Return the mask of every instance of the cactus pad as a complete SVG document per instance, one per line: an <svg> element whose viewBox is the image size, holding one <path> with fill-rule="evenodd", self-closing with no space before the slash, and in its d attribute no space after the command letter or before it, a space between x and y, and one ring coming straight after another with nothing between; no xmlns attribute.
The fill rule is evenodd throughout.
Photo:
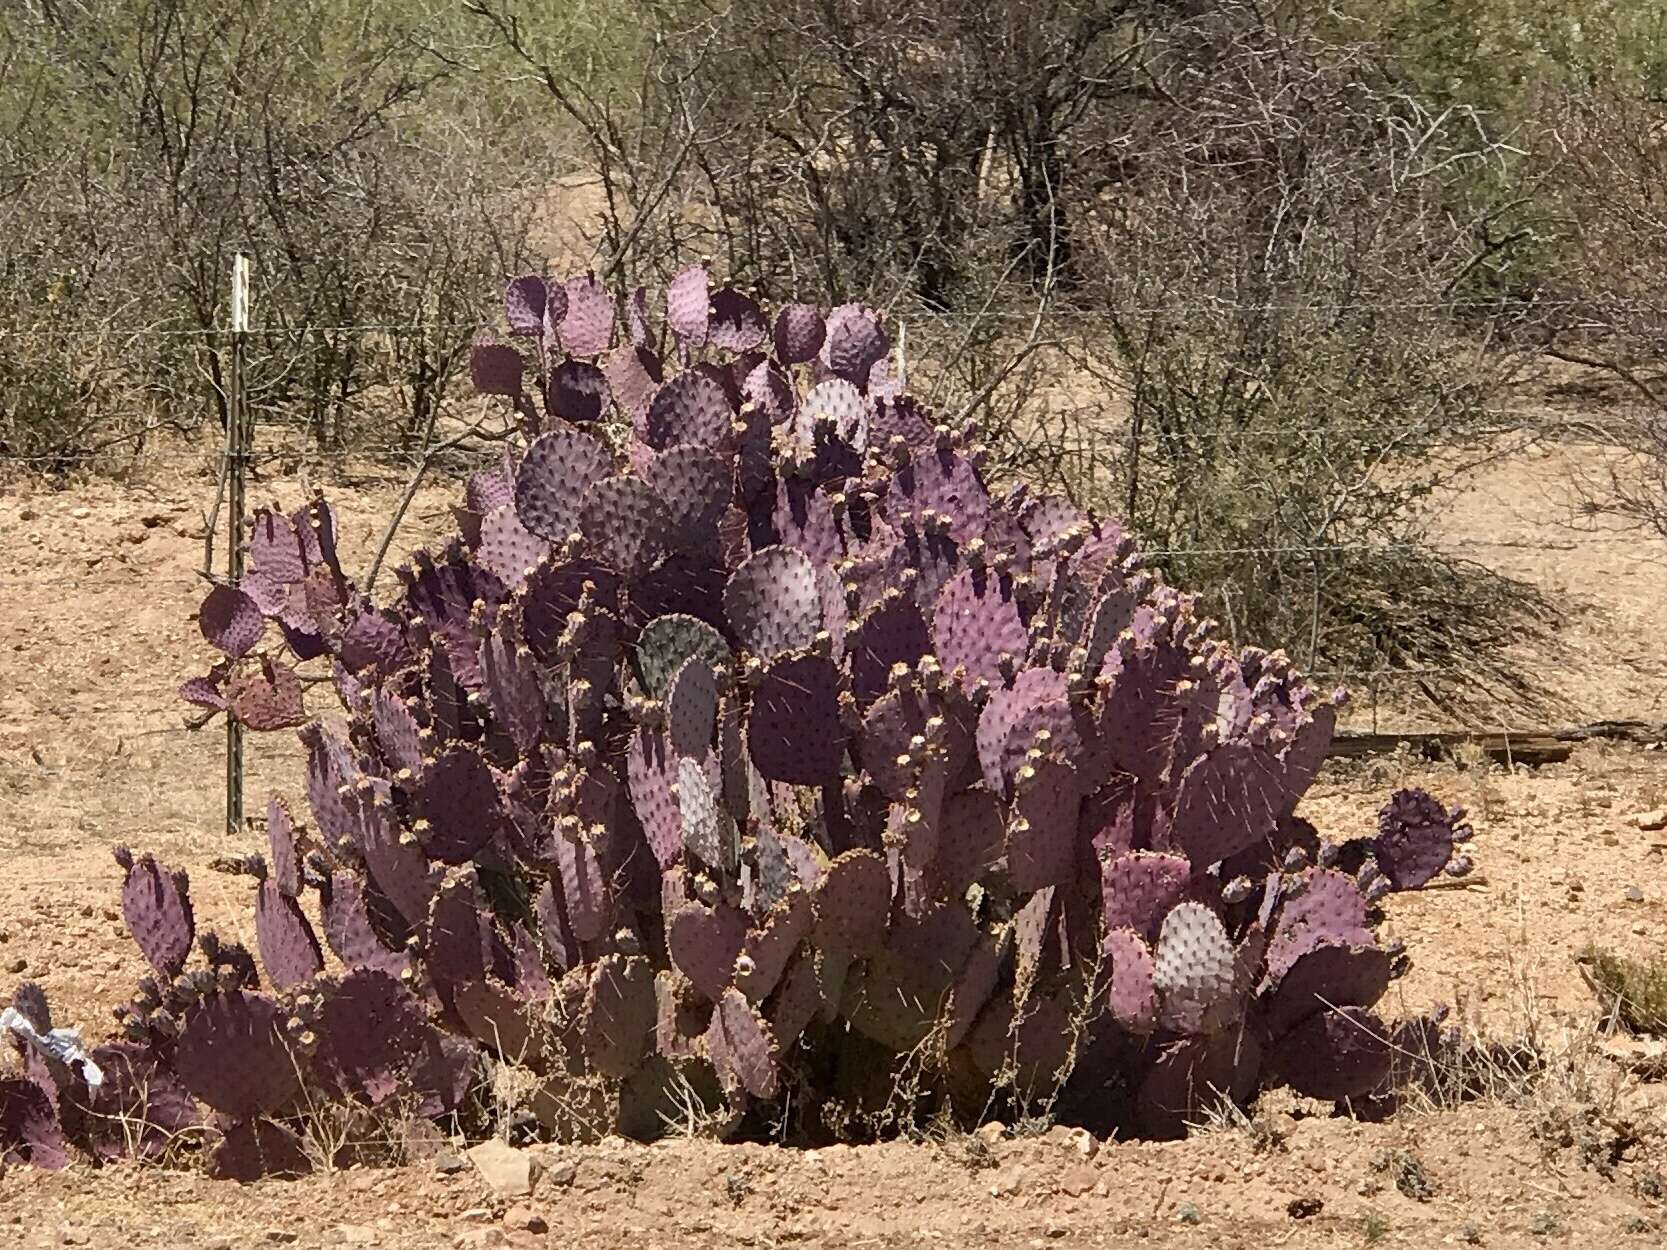
<svg viewBox="0 0 1667 1250"><path fill-rule="evenodd" d="M1315 1012L1276 1041L1268 1054L1269 1063L1296 1092L1307 1097L1337 1101L1370 1094L1383 1085L1390 1075L1394 1054L1389 1028L1372 1012L1362 1007L1349 1006Z"/></svg>
<svg viewBox="0 0 1667 1250"><path fill-rule="evenodd" d="M654 396L640 426L645 446L658 452L681 444L713 448L723 445L730 436L735 410L723 387L709 375L687 370L667 380Z"/></svg>
<svg viewBox="0 0 1667 1250"><path fill-rule="evenodd" d="M673 751L681 756L700 758L706 755L714 743L719 703L718 679L709 662L698 655L685 660L672 679L666 695L667 731Z"/></svg>
<svg viewBox="0 0 1667 1250"><path fill-rule="evenodd" d="M0 1163L11 1164L28 1163L46 1170L62 1169L68 1162L68 1154L56 1111L46 1091L34 1082L22 1077L6 1075L0 1077Z"/></svg>
<svg viewBox="0 0 1667 1250"><path fill-rule="evenodd" d="M726 287L711 293L709 339L714 346L722 350L740 353L751 352L763 343L770 331L761 308L751 298L732 288Z"/></svg>
<svg viewBox="0 0 1667 1250"><path fill-rule="evenodd" d="M816 944L859 956L875 954L884 944L890 909L891 882L884 861L871 851L853 850L834 859L813 891Z"/></svg>
<svg viewBox="0 0 1667 1250"><path fill-rule="evenodd" d="M376 1106L400 1094L411 1070L423 1056L435 1035L420 1001L393 974L370 968L360 968L344 977L322 1003L317 1028L319 1043L313 1059L314 1069L323 1075L327 1084L344 1095Z"/></svg>
<svg viewBox="0 0 1667 1250"><path fill-rule="evenodd" d="M301 889L301 866L293 822L287 806L281 797L274 795L269 800L266 816L269 850L269 861L274 880L281 891L291 898L297 897Z"/></svg>
<svg viewBox="0 0 1667 1250"><path fill-rule="evenodd" d="M672 614L655 617L643 628L638 639L634 657L642 692L648 699L668 699L671 682L685 662L697 658L705 662L715 672L727 672L732 662L732 653L721 635L705 621L688 615Z"/></svg>
<svg viewBox="0 0 1667 1250"><path fill-rule="evenodd" d="M495 342L490 335L483 335L476 338L471 347L470 360L470 374L472 383L478 393L514 397L521 393L523 365L520 355L514 348Z"/></svg>
<svg viewBox="0 0 1667 1250"><path fill-rule="evenodd" d="M244 591L230 586L218 585L211 590L199 609L198 620L203 637L219 650L233 658L242 657L257 645L266 628L266 619L257 603Z"/></svg>
<svg viewBox="0 0 1667 1250"><path fill-rule="evenodd" d="M1080 781L1076 770L1063 760L1043 757L1021 767L1015 777L1012 811L1007 830L1007 862L1013 888L1024 893L1073 880L1077 865L1076 839L1081 803Z"/></svg>
<svg viewBox="0 0 1667 1250"><path fill-rule="evenodd" d="M464 864L491 842L503 825L497 786L489 766L478 752L465 747L453 747L426 763L413 791L417 808L428 827L419 833L426 854L445 864Z"/></svg>
<svg viewBox="0 0 1667 1250"><path fill-rule="evenodd" d="M611 394L607 378L602 369L588 361L566 360L550 371L546 387L546 408L551 416L578 425L596 422L602 417Z"/></svg>
<svg viewBox="0 0 1667 1250"><path fill-rule="evenodd" d="M706 1038L707 1050L720 1077L729 1087L742 1089L758 1098L769 1099L775 1096L779 1086L778 1050L769 1028L757 1011L738 990L728 989L714 1009Z"/></svg>
<svg viewBox="0 0 1667 1250"><path fill-rule="evenodd" d="M1231 1023L1237 1008L1237 992L1235 950L1218 916L1196 901L1178 903L1163 920L1154 956L1153 985L1159 994L1161 1025L1172 1032L1198 1034L1216 1033Z"/></svg>
<svg viewBox="0 0 1667 1250"><path fill-rule="evenodd" d="M813 306L804 304L789 304L779 309L773 333L776 358L784 365L800 364L816 358L823 345L826 332L826 324L822 312Z"/></svg>
<svg viewBox="0 0 1667 1250"><path fill-rule="evenodd" d="M774 659L765 669L753 693L747 724L748 751L756 768L766 779L802 785L819 785L838 777L848 737L840 716L838 670L830 660L814 654L783 654Z"/></svg>
<svg viewBox="0 0 1667 1250"><path fill-rule="evenodd" d="M505 288L505 312L511 335L538 337L543 335L547 298L547 289L544 279L536 275L526 275L512 280ZM565 302L565 291L560 295Z"/></svg>
<svg viewBox="0 0 1667 1250"><path fill-rule="evenodd" d="M309 1174L313 1169L301 1138L286 1126L262 1119L241 1120L229 1129L210 1154L207 1167L208 1175L214 1179L250 1182L267 1178L291 1179Z"/></svg>
<svg viewBox="0 0 1667 1250"><path fill-rule="evenodd" d="M1017 664L1028 653L1029 638L1018 603L1014 600L1011 577L968 569L949 580L938 594L932 625L934 647L938 660L946 671L964 673L963 681L969 686L981 679L995 685L1003 683L1003 664Z"/></svg>
<svg viewBox="0 0 1667 1250"><path fill-rule="evenodd" d="M193 1009L179 1035L177 1068L190 1092L217 1112L240 1119L276 1113L286 1108L302 1089L299 1072L303 1059L283 1030L282 1012L275 1001L259 994L236 991L208 996Z"/></svg>
<svg viewBox="0 0 1667 1250"><path fill-rule="evenodd" d="M735 861L735 822L721 802L721 795L707 763L685 757L677 761L677 803L681 829L681 845L696 861L714 868L725 869L732 867Z"/></svg>
<svg viewBox="0 0 1667 1250"><path fill-rule="evenodd" d="M588 1057L597 1071L613 1077L629 1077L651 1050L657 1013L653 972L646 959L611 955L596 962L585 998L581 1026Z"/></svg>
<svg viewBox="0 0 1667 1250"><path fill-rule="evenodd" d="M1132 929L1149 940L1155 939L1163 919L1186 895L1192 869L1188 861L1178 856L1148 852L1135 852L1108 860L1102 868L1102 910L1107 927Z"/></svg>
<svg viewBox="0 0 1667 1250"><path fill-rule="evenodd" d="M810 647L822 625L821 597L813 564L803 553L793 547L777 546L758 551L740 565L730 577L724 593L724 608L732 630L745 649L764 658Z"/></svg>
<svg viewBox="0 0 1667 1250"><path fill-rule="evenodd" d="M1396 791L1379 815L1379 833L1371 844L1378 866L1395 890L1417 889L1431 881L1447 867L1453 856L1455 842L1463 840L1470 830L1462 821L1462 811L1452 814L1423 790L1416 789Z"/></svg>
<svg viewBox="0 0 1667 1250"><path fill-rule="evenodd" d="M277 880L267 880L260 883L255 912L255 928L262 961L268 978L277 989L286 990L308 981L322 971L323 963L321 951L311 926L294 897L283 892Z"/></svg>
<svg viewBox="0 0 1667 1250"><path fill-rule="evenodd" d="M708 274L704 266L694 265L681 270L669 283L666 290L666 322L676 336L691 348L705 344L711 315Z"/></svg>
<svg viewBox="0 0 1667 1250"><path fill-rule="evenodd" d="M116 857L126 873L122 894L123 917L129 931L152 967L165 978L176 977L182 970L194 943L195 927L189 892L189 880L183 870L168 871L147 854L134 860L123 848L118 848Z"/></svg>
<svg viewBox="0 0 1667 1250"><path fill-rule="evenodd" d="M697 903L687 903L669 916L666 927L666 942L672 964L708 1001L717 1002L734 979L736 957L740 954L747 939L747 918L737 910L721 904L716 908Z"/></svg>
<svg viewBox="0 0 1667 1250"><path fill-rule="evenodd" d="M561 346L574 357L595 356L607 350L611 339L614 314L613 301L602 284L591 274L568 279L564 289L565 307L557 327Z"/></svg>

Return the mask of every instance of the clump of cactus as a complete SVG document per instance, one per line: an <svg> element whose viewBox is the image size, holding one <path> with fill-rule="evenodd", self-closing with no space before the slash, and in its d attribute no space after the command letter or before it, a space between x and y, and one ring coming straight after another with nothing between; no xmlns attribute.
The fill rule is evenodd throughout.
<svg viewBox="0 0 1667 1250"><path fill-rule="evenodd" d="M0 1080L0 1151L52 1166L72 1143L97 1155L155 1152L187 1126L200 1129L223 1176L305 1170L297 1114L327 1102L453 1114L491 1063L520 1068L530 1110L551 1134L653 1134L697 1098L727 1132L764 1131L789 1106L806 1137L931 1111L970 1119L1006 1100L1101 1128L1173 1136L1208 1102L1283 1084L1321 1100L1371 1096L1390 1078L1393 1032L1373 1009L1407 958L1373 931L1383 896L1466 870L1463 815L1414 790L1392 797L1374 836L1331 845L1294 812L1327 752L1341 695L1314 689L1281 654L1221 642L1187 597L1145 572L1129 534L1057 497L988 489L972 430L941 423L898 384L884 318L863 306L762 308L692 267L666 291L663 344L640 288L619 309L594 278L515 280L506 299L511 342L477 341L471 367L477 388L514 405L525 452L468 478L455 537L399 569L401 593L375 604L343 572L329 504L257 514L242 584L213 589L197 619L225 660L183 696L259 729L301 726L310 829L271 802L268 853L221 865L254 878L255 953L195 931L186 876L122 850L124 916L153 972L90 1063L51 1057L45 996L19 990L21 1073ZM298 664L326 662L347 717L345 734L304 712Z"/></svg>

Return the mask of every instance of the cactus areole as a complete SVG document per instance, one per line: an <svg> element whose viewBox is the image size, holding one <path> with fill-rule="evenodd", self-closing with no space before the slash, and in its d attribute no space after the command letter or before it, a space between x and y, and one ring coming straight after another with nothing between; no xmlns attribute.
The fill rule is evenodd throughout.
<svg viewBox="0 0 1667 1250"><path fill-rule="evenodd" d="M306 1170L305 1119L323 1105L465 1117L494 1064L519 1068L528 1109L553 1136L613 1130L647 1137L696 1097L721 1132L764 1132L790 1104L798 1137L886 1132L907 1067L915 1114L1051 1100L1057 1115L1104 1130L1176 1135L1205 1102L1283 1084L1324 1100L1372 1095L1386 1085L1392 1047L1374 1006L1406 961L1374 933L1382 896L1465 868L1463 815L1415 791L1391 798L1376 832L1339 847L1294 814L1326 753L1341 695L1313 688L1281 654L1221 642L1188 597L1146 573L1126 531L1053 496L989 489L972 429L945 424L896 384L885 318L864 306L763 308L695 268L670 285L661 329L641 289L619 301L592 276L509 285L506 340L477 339L471 375L515 412L523 446L464 482L455 536L400 568L397 595L371 602L338 560L335 511L321 498L253 521L244 582L211 591L199 622L223 661L182 687L184 699L258 729L299 728L308 753L301 801L269 805L267 850L220 866L249 876L254 952L196 929L186 874L122 849L124 916L152 972L119 1015L121 1034L89 1052L102 1080L49 1046L45 995L19 990L14 1065L0 1076L0 1153L50 1167L84 1154L152 1153L193 1127L216 1174L235 1177ZM345 735L304 706L299 671L328 671L347 718Z"/></svg>

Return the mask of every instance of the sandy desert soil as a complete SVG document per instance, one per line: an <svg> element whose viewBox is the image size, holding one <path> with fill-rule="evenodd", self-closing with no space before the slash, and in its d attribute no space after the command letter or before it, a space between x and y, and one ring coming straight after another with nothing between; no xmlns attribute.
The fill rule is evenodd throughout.
<svg viewBox="0 0 1667 1250"><path fill-rule="evenodd" d="M1666 832L1641 831L1632 816L1667 804L1667 752L1593 744L1566 763L1514 773L1476 759L1435 766L1396 756L1328 768L1303 811L1331 837L1366 831L1390 788L1415 783L1472 808L1479 872L1466 883L1393 900L1388 928L1413 950L1414 970L1394 987L1395 1007L1411 1013L1445 1001L1479 1034L1537 1041L1548 1062L1539 1081L1459 1106L1406 1109L1384 1124L1334 1117L1315 1105L1272 1098L1253 1125L1219 1126L1178 1144L1100 1143L1090 1157L1064 1132L801 1151L687 1141L547 1150L544 1176L531 1200L507 1211L470 1169L446 1175L433 1159L237 1188L185 1172L120 1168L0 1174L0 1245L201 1246L277 1245L702 1247L771 1246L1550 1245L1578 1238L1651 1245L1667 1227L1667 1088L1632 1070L1633 1046L1602 1038L1572 953L1593 939L1637 956L1661 953L1667 934ZM138 974L140 958L120 925L111 845L127 842L191 869L199 921L248 942L249 882L205 871L210 858L255 848L253 837L227 838L220 827L221 734L185 732L171 690L208 652L186 615L197 591L207 479L186 464L142 483L0 488L0 987L27 976L46 985L58 1016L97 1035ZM1531 543L1490 548L1489 561L1556 591L1569 613L1553 644L1529 656L1581 718L1667 716L1667 549L1632 535L1562 528L1561 453L1508 460L1488 470L1443 521L1454 540ZM393 486L335 490L350 558L361 565ZM251 806L271 790L294 791L299 753L287 736L266 736L251 747ZM421 492L402 545L443 523L449 490ZM1385 694L1379 716L1399 726L1432 719ZM292 499L294 482L276 478L251 493Z"/></svg>

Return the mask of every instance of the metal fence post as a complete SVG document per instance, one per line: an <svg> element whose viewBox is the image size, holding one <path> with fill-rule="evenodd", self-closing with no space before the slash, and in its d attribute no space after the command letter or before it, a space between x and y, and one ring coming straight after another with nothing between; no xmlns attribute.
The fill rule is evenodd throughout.
<svg viewBox="0 0 1667 1250"><path fill-rule="evenodd" d="M231 349L229 379L227 446L229 491L228 581L234 585L241 581L244 571L243 537L245 525L247 467L252 438L244 392L243 368L248 320L250 266L248 257L240 253L234 255L231 290ZM231 715L227 716L225 823L227 835L241 835L244 822L244 744L241 724Z"/></svg>

